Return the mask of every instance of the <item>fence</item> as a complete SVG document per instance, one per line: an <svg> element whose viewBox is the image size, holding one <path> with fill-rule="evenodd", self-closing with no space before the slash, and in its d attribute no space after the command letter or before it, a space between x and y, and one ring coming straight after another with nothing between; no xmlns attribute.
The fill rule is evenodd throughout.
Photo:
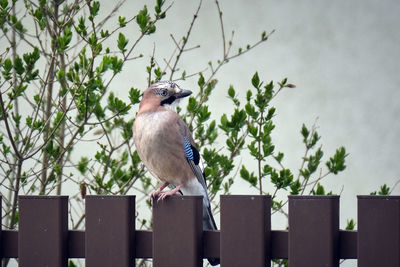
<svg viewBox="0 0 400 267"><path fill-rule="evenodd" d="M289 231L273 231L270 226L270 196L221 196L221 231L202 231L202 198L197 196L171 197L153 206L153 231L145 231L135 230L135 196L86 196L86 231L76 231L68 230L68 197L19 196L19 231L8 231L4 230L0 232L2 258L19 258L19 267L47 266L54 267L67 265L68 258L85 258L86 267L113 266L134 266L136 258L153 258L153 266L202 266L202 258L220 258L222 267L249 266L271 266L270 259L289 259L290 266L339 266L339 259L358 259L358 266L400 266L400 196L358 196L358 231L339 230L339 196L289 196Z"/></svg>

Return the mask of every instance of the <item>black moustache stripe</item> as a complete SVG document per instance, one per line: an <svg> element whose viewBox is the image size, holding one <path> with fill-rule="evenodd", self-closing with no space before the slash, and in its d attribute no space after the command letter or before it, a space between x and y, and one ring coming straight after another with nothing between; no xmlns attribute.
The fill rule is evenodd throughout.
<svg viewBox="0 0 400 267"><path fill-rule="evenodd" d="M161 101L160 105L163 106L166 104L169 105L173 103L176 99L176 96L173 95L171 96L170 97L166 99Z"/></svg>

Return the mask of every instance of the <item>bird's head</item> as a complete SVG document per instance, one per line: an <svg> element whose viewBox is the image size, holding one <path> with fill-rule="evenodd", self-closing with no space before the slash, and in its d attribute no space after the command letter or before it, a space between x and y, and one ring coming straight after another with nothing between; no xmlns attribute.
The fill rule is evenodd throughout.
<svg viewBox="0 0 400 267"><path fill-rule="evenodd" d="M155 108L160 107L158 106L163 106L174 109L179 102L180 99L190 95L193 93L189 90L186 90L179 87L176 83L169 81L161 81L151 85L148 89L144 92L140 107L140 109Z"/></svg>

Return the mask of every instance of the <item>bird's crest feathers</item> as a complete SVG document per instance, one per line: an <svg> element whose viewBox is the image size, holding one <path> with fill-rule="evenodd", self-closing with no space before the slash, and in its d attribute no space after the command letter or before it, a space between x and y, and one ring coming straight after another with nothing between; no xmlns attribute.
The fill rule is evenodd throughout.
<svg viewBox="0 0 400 267"><path fill-rule="evenodd" d="M193 92L180 88L176 83L169 81L160 81L153 84L144 92L140 107L140 109L142 112L150 110L154 110L161 106L166 107L164 108L169 108L175 111L175 109L181 98L188 96Z"/></svg>

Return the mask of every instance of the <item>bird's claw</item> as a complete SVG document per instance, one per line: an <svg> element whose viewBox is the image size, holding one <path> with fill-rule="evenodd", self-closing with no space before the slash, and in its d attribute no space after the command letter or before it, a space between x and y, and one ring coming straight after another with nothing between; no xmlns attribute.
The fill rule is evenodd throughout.
<svg viewBox="0 0 400 267"><path fill-rule="evenodd" d="M158 191L153 192L149 194L148 199L151 203L153 199L154 198L161 193L157 190Z"/></svg>
<svg viewBox="0 0 400 267"><path fill-rule="evenodd" d="M181 195L180 191L179 191L182 186L183 185L178 185L178 186L171 190L167 192L162 192L162 188L163 189L167 186L163 186L157 190L151 193L148 198L150 202L151 205L156 197L157 198L157 202L164 200L167 196L177 195Z"/></svg>
<svg viewBox="0 0 400 267"><path fill-rule="evenodd" d="M164 192L163 192L158 195L157 202L162 201L167 197L169 196L176 195L180 195L179 193L174 190L170 190L172 191Z"/></svg>

